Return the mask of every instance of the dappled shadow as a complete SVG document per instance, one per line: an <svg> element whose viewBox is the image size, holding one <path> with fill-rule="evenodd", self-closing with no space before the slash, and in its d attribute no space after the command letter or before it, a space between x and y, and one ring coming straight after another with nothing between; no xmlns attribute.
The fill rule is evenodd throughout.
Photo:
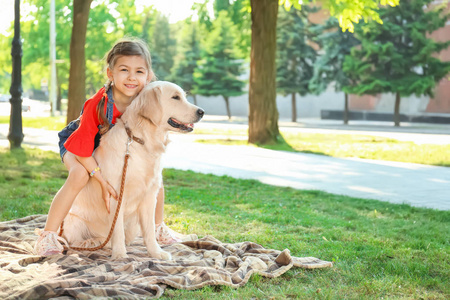
<svg viewBox="0 0 450 300"><path fill-rule="evenodd" d="M3 148L0 154L0 168L1 172L0 179L0 184L5 183L16 186L25 184L26 180L31 180L34 182L46 180L62 179L67 177L67 172L64 166L58 160L58 156L54 153L41 150L35 150L32 152L25 148L10 149Z"/></svg>

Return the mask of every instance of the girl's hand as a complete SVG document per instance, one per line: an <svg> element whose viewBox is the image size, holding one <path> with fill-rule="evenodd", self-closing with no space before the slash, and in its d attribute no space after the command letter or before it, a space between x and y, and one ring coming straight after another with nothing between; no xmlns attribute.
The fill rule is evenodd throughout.
<svg viewBox="0 0 450 300"><path fill-rule="evenodd" d="M103 178L100 168L95 160L93 156L85 157L76 156L76 158L85 168L91 177L95 178L100 184L102 191L102 198L105 203L108 213L110 213L110 198L111 196L117 200L117 194L113 187Z"/></svg>
<svg viewBox="0 0 450 300"><path fill-rule="evenodd" d="M101 181L102 195L102 199L104 200L108 213L110 213L110 200L111 196L115 199L117 200L117 194L115 190L108 182L104 181L102 183Z"/></svg>

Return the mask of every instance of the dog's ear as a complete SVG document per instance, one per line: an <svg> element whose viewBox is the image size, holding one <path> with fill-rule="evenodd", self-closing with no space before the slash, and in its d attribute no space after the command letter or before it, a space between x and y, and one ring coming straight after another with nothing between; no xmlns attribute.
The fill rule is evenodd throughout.
<svg viewBox="0 0 450 300"><path fill-rule="evenodd" d="M139 115L150 122L155 125L160 124L162 116L162 109L161 100L162 90L161 86L156 86L150 89L146 88L145 87L140 98L141 103L139 113Z"/></svg>

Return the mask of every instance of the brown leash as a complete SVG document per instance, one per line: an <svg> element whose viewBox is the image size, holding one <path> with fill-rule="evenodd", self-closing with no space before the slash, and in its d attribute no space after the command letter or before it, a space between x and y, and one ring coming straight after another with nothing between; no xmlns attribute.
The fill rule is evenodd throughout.
<svg viewBox="0 0 450 300"><path fill-rule="evenodd" d="M131 131L126 125L125 128L128 136L126 152L124 160L124 164L122 174L121 184L118 202L114 218L108 235L105 241L101 245L94 247L70 247L70 249L81 251L95 251L103 248L110 240L115 227L119 212L121 207L123 194L125 185L125 181L128 162L130 155L129 148L133 141L135 141L144 146L144 141L132 135ZM64 221L62 221L60 228L58 236L62 236L64 229L63 230Z"/></svg>

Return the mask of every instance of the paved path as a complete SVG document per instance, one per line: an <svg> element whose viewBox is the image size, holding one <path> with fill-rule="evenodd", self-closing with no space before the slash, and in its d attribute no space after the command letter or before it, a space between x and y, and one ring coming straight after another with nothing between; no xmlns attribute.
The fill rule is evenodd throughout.
<svg viewBox="0 0 450 300"><path fill-rule="evenodd" d="M192 143L193 134L183 135L173 134L164 162L165 167L187 170L218 175L226 175L238 178L255 179L267 184L303 189L323 190L331 193L370 199L374 199L396 203L404 203L420 207L426 207L444 210L450 210L450 168L428 166L418 164L391 162L349 158L336 158L319 155L275 151L249 146L228 146L196 143ZM56 132L28 128L24 128L25 137L24 144L58 152ZM0 124L0 146L9 146L6 136L8 131L8 125ZM424 139L424 135L415 133L416 137L410 136L407 140ZM438 140L449 139L449 135L442 134L436 135ZM201 126L221 126L221 124L204 122Z"/></svg>

